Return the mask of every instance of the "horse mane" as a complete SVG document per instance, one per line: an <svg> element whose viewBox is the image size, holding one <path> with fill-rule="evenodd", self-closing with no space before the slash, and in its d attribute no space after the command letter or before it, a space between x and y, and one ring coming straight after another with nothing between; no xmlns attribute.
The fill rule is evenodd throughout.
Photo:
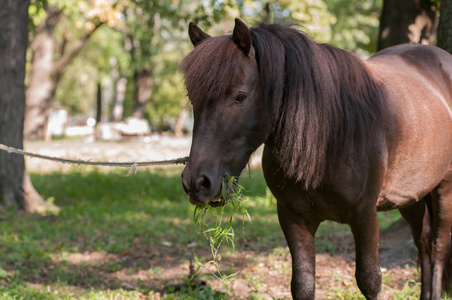
<svg viewBox="0 0 452 300"><path fill-rule="evenodd" d="M357 155L364 155L366 146L372 137L368 133L384 127L384 99L378 86L360 59L352 53L323 44L317 44L302 32L290 25L272 24L260 24L250 29L265 99L274 119L272 140L281 166L288 176L304 183L306 189L313 189L332 180L335 170L341 162ZM184 76L189 98L194 107L209 101L213 101L228 93L228 89L231 85L234 72L246 57L233 43L230 35L204 39L182 62L180 68Z"/></svg>
<svg viewBox="0 0 452 300"><path fill-rule="evenodd" d="M207 38L195 47L182 61L179 68L184 75L185 84L189 99L193 106L197 106L202 105L209 101L214 101L229 93L230 89L237 67L246 57L234 44L231 36L221 36L213 38Z"/></svg>
<svg viewBox="0 0 452 300"><path fill-rule="evenodd" d="M276 118L274 126L274 142L280 164L287 175L299 181L304 181L306 189L313 189L332 180L335 171L341 162L355 156L365 154L366 146L372 137L369 133L384 127L385 104L382 92L361 60L353 53L324 44L317 44L307 36L290 25L270 24L260 24L251 30L252 38L260 73L260 78L266 99Z"/></svg>

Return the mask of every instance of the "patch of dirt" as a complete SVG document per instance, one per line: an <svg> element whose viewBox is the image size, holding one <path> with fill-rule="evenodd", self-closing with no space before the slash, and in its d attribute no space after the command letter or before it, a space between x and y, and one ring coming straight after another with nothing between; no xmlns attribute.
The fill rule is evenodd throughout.
<svg viewBox="0 0 452 300"><path fill-rule="evenodd" d="M56 256L52 259L54 264L66 263L70 265L72 271L81 274L74 285L90 287L90 282L84 279L85 274L96 273L99 278L98 283L104 288L117 288L162 291L165 285L184 282L189 274L189 255L172 252L169 246L152 246L145 249L135 249L117 255L101 252L70 254L66 257ZM255 294L264 299L290 299L291 258L287 246L276 253L270 250L261 252L249 251L237 251L233 253L223 254L222 267L230 273L240 270L239 275L228 284L230 298L241 299ZM138 143L110 143L54 142L50 143L42 142L26 143L26 150L46 155L68 158L115 161L146 161L177 158L189 155L190 138L175 139L167 137L154 137L150 144ZM410 228L402 221L381 232L380 243L380 260L384 282L382 299L393 299L392 292L403 288L407 281L420 280L416 267L417 251L411 238ZM334 299L339 297L337 293L352 288L357 289L354 277L354 245L351 233L346 233L324 237L334 248L333 254L317 253L316 264L316 299ZM29 158L27 158L27 170L38 172L60 171L71 170L70 166ZM224 284L204 270L202 278L215 290L226 292ZM258 165L260 160L260 152L253 157L253 166ZM196 254L209 260L208 252ZM43 276L39 282L46 284L47 279ZM53 266L43 266L44 270ZM72 293L76 295L77 286ZM158 299L158 294L152 298Z"/></svg>
<svg viewBox="0 0 452 300"><path fill-rule="evenodd" d="M128 290L152 290L155 294L149 299L159 299L166 286L185 283L190 273L190 254L173 252L170 246L151 246L144 249L132 249L116 255L104 251L66 254L64 258L60 255L54 255L53 261L55 265L43 266L40 280L41 284L49 284L45 275L47 269L52 269L64 262L74 274L78 274L78 279L71 293L77 295L77 287L113 289L120 288ZM220 265L224 274L240 271L234 279L224 283L214 277L215 269L202 270L200 279L206 282L213 290L228 293L231 299L245 299L252 295L259 296L259 299L290 299L291 259L288 248L284 247L276 251L237 251L233 253L223 253ZM316 257L316 299L338 299L337 293L350 289L357 289L354 274L355 265L354 258L354 246L351 234L346 233L336 236L332 236L327 239L334 247L334 254L319 253ZM402 289L408 281L417 280L416 264L416 252L412 244L409 231L403 225L399 230L392 232L383 232L381 236L381 263L384 280L382 299L393 299L393 291ZM195 251L203 262L210 259L207 249ZM95 274L96 281L88 280Z"/></svg>

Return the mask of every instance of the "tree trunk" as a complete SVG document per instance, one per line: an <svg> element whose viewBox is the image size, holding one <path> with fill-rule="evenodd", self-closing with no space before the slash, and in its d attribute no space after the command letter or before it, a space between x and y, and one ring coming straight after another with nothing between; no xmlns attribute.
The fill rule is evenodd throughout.
<svg viewBox="0 0 452 300"><path fill-rule="evenodd" d="M185 99L181 101L179 106L180 106L179 112L176 119L176 123L174 129L174 133L176 137L180 137L183 136L183 127L184 123L187 118L188 114L187 103Z"/></svg>
<svg viewBox="0 0 452 300"><path fill-rule="evenodd" d="M99 124L102 120L102 87L100 81L98 81L97 85L96 104L96 124Z"/></svg>
<svg viewBox="0 0 452 300"><path fill-rule="evenodd" d="M378 46L379 50L395 45L406 43L418 44L419 43L428 44L432 35L436 17L436 6L429 0L384 0L382 14L380 20L380 30Z"/></svg>
<svg viewBox="0 0 452 300"><path fill-rule="evenodd" d="M27 47L28 23L28 12L29 0L0 0L0 7L0 50L0 143L17 148L23 149L23 136L22 132L24 115L25 91L24 81L25 75L25 55ZM24 208L25 204L22 188L22 182L24 174L24 158L21 156L4 152L0 152L0 202L5 205Z"/></svg>
<svg viewBox="0 0 452 300"><path fill-rule="evenodd" d="M121 77L119 70L117 65L115 64L112 69L111 76L113 80L114 89L113 94L113 98L111 110L111 121L118 122L122 120L124 107L124 102L127 83L127 79L125 77Z"/></svg>
<svg viewBox="0 0 452 300"><path fill-rule="evenodd" d="M47 16L45 22L39 26L36 31L36 35L33 40L30 47L33 54L29 86L26 93L26 112L24 128L24 135L27 140L41 140L45 138L48 116L50 112L50 108L54 90L54 83L52 78L55 42L53 37L54 31L62 16L62 12L51 6L47 6L46 11Z"/></svg>
<svg viewBox="0 0 452 300"><path fill-rule="evenodd" d="M144 118L145 116L147 103L151 95L154 79L153 81L152 72L150 69L142 69L135 72L134 78L136 83L135 98L135 105L134 109L133 116L140 118Z"/></svg>
<svg viewBox="0 0 452 300"><path fill-rule="evenodd" d="M23 192L25 199L25 204L24 209L29 212L34 213L45 213L49 211L58 212L59 208L52 203L47 203L39 194L35 189L31 181L31 179L27 171L25 171L22 183Z"/></svg>
<svg viewBox="0 0 452 300"><path fill-rule="evenodd" d="M23 135L25 100L25 57L28 41L28 14L29 0L0 0L0 47L0 143L23 150ZM9 206L13 206L33 212L42 208L46 204L35 190L25 169L23 156L0 151L0 204Z"/></svg>
<svg viewBox="0 0 452 300"><path fill-rule="evenodd" d="M125 95L127 83L127 78L123 77L115 81L115 90L113 103L112 108L112 121L115 122L121 121L123 117L124 105Z"/></svg>
<svg viewBox="0 0 452 300"><path fill-rule="evenodd" d="M270 5L270 4L267 0L264 5L264 9L262 11L262 22L265 23L270 23L271 12Z"/></svg>
<svg viewBox="0 0 452 300"><path fill-rule="evenodd" d="M440 15L438 31L437 40L437 46L447 51L452 54L452 0L442 0L440 4Z"/></svg>

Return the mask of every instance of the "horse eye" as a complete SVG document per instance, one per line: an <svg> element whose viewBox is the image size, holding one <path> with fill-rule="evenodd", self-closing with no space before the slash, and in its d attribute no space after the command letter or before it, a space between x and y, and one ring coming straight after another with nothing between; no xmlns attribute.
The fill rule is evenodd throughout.
<svg viewBox="0 0 452 300"><path fill-rule="evenodd" d="M247 99L247 95L242 93L241 93L237 95L235 99L236 102L238 103L242 103Z"/></svg>

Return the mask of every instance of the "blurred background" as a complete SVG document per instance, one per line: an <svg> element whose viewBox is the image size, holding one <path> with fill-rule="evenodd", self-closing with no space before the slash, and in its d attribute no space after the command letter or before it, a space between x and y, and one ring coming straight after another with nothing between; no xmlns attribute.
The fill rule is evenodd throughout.
<svg viewBox="0 0 452 300"><path fill-rule="evenodd" d="M181 77L178 73L178 63L192 48L187 32L188 22L193 21L211 35L229 34L233 27L234 18L239 17L249 25L259 22L280 22L299 23L310 36L318 42L327 43L352 51L365 58L376 52L380 48L404 42L421 43L435 43L438 1L425 0L421 1L367 0L297 0L291 1L208 0L33 0L29 8L29 47L27 52L25 140L47 140L75 136L81 136L105 140L119 140L132 136L148 136L153 132L181 136L191 131L192 119ZM382 32L383 37L378 38L384 26L392 29L390 34ZM384 3L387 11L382 14ZM380 16L382 20L380 31Z"/></svg>

